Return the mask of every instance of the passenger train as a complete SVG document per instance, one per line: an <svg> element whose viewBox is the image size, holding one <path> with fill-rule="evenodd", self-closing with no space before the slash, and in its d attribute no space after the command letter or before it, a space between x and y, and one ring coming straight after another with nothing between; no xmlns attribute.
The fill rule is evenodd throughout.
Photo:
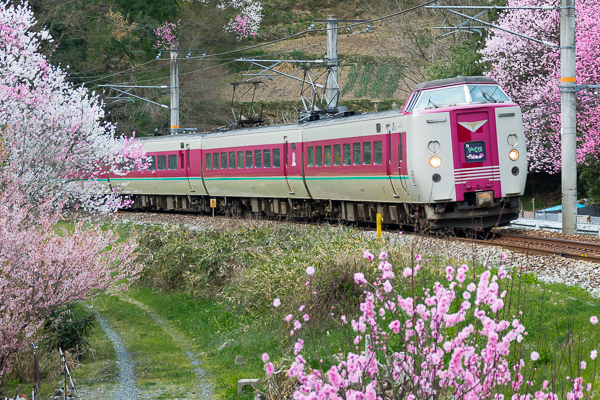
<svg viewBox="0 0 600 400"><path fill-rule="evenodd" d="M421 224L443 228L486 228L506 224L517 217L525 185L527 168L525 141L520 107L512 102L493 79L482 77L458 77L421 83L415 87L402 109L365 114L341 113L329 118L294 124L249 128L216 133L202 133L142 138L143 147L150 159L149 170L129 172L126 176L111 175L106 178L111 184L128 181L126 188L136 210L177 210L189 212L211 212L210 199L216 199L216 211L222 214L239 216L251 213L274 217L373 222L380 213L384 224L411 225Z"/></svg>

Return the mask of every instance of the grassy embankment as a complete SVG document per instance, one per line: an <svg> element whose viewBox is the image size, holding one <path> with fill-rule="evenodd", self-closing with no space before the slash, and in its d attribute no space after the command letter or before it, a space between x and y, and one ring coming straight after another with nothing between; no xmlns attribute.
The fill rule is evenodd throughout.
<svg viewBox="0 0 600 400"><path fill-rule="evenodd" d="M264 370L260 355L267 351L278 369L290 364L294 353L290 348L299 333L306 341L305 355L313 355L312 367L318 367L315 350L328 366L332 354L356 351L351 340L355 335L339 322L339 315L356 316L361 293L353 282L353 273L362 270L370 281L378 274L377 266L362 259L362 250L387 251L397 276L395 286L404 296L409 289L399 272L413 263L413 253L418 252L419 241L408 247L395 243L393 235L381 241L365 238L361 232L341 227L314 227L260 223L256 226L240 226L206 232L192 232L178 227L158 228L140 228L140 253L146 265L144 276L132 290L117 297L102 296L93 303L94 308L119 333L135 364L136 384L140 390L159 391L162 399L175 398L195 391L198 380L192 371L194 367L185 352L190 349L202 362L202 367L209 372L219 398L237 399L236 381L243 378L264 378ZM498 316L510 320L519 314L529 333L513 353L529 361L530 351L537 350L541 355L538 365L541 377L549 377L547 370L552 363L561 362L559 369L563 377L583 375L591 382L596 369L588 354L598 337L589 322L590 315L600 315L599 302L580 289L558 284L543 285L530 275L525 275L505 287L509 292L505 304L511 308ZM114 352L104 333L98 327L91 337L96 353L86 357L73 374L78 385L109 390L117 381L118 370ZM424 262L417 287L432 287L432 282L444 280L443 268L447 265L457 265L459 261L437 256ZM299 319L298 307L305 303L311 318L296 336L289 337L290 325L281 319L290 312ZM143 304L162 319L162 323L155 321L147 311L127 300L133 300ZM317 271L306 288L308 266L314 266ZM576 359L580 357L588 362L588 369L581 371ZM271 304L275 297L281 298L282 306L276 310ZM245 365L234 365L237 355L244 356ZM132 226L120 226L120 232L130 232ZM570 350L564 344L569 341L575 344ZM335 318L330 317L332 305Z"/></svg>
<svg viewBox="0 0 600 400"><path fill-rule="evenodd" d="M150 230L141 236L141 251L146 254L147 270L137 288L124 295L143 303L168 322L203 360L202 366L210 372L220 398L236 398L236 383L239 378L264 378L261 354L267 351L278 366L290 365L294 337L289 336L290 325L281 320L288 312L296 316L299 305L306 304L312 318L301 333L307 342L306 355L318 351L326 365L331 354L355 350L348 339L353 336L344 326L328 315L332 305L336 306L335 315L355 316L360 293L352 281L353 273L360 270L372 277L378 271L360 257L364 249L388 251L396 272L411 264L411 251L419 251L392 242L389 238L380 242L364 239L361 233L345 228L315 227L267 224L257 227L239 227L224 231L196 233L176 228ZM543 369L561 360L559 369L564 376L584 375L590 382L595 370L591 361L587 370L580 371L576 357L589 358L590 343L576 343L569 356L564 340L576 341L583 332L596 336L589 322L590 316L600 314L599 303L580 289L557 284L543 285L530 275L525 275L506 288L510 291L506 303L512 307L500 316L510 320L519 314L529 333L513 353L527 360L531 351L538 350L542 354L538 363L541 376L551 376ZM160 384L185 387L191 378L189 361L170 336L140 308L117 298L104 298L107 308L102 313L121 333L136 362L140 389ZM459 261L436 257L423 264L422 282L443 281L443 267ZM304 268L313 265L317 271L308 288L303 285L307 279ZM233 363L237 354L245 357L245 365L239 367ZM275 297L282 298L282 306L276 310L271 304ZM406 292L407 288L399 281L398 289ZM165 393L163 398L175 397L177 393Z"/></svg>

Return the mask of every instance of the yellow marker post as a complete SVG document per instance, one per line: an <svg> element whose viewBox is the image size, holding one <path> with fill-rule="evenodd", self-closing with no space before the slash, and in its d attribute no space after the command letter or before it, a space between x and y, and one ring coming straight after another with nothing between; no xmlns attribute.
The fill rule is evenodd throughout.
<svg viewBox="0 0 600 400"><path fill-rule="evenodd" d="M210 199L210 206L212 209L213 219L214 221L215 213L215 209L217 205L217 200L215 199Z"/></svg>
<svg viewBox="0 0 600 400"><path fill-rule="evenodd" d="M380 239L381 239L381 214L377 214L377 238Z"/></svg>

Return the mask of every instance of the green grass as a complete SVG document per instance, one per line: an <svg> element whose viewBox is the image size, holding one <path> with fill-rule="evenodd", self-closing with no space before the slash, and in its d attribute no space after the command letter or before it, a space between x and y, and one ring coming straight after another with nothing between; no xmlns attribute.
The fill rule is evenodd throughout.
<svg viewBox="0 0 600 400"><path fill-rule="evenodd" d="M137 306L113 296L102 296L93 302L94 307L109 323L114 330L119 333L134 362L138 388L142 390L150 388L154 390L163 386L174 386L185 390L190 389L196 378L190 360L180 346L167 331L157 323L143 310Z"/></svg>

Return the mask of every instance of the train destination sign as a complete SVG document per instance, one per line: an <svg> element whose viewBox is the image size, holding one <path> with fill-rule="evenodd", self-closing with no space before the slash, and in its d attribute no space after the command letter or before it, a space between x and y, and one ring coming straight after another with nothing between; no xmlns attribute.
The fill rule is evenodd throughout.
<svg viewBox="0 0 600 400"><path fill-rule="evenodd" d="M470 142L464 143L465 160L467 163L482 162L486 161L486 156L485 141L474 141Z"/></svg>

